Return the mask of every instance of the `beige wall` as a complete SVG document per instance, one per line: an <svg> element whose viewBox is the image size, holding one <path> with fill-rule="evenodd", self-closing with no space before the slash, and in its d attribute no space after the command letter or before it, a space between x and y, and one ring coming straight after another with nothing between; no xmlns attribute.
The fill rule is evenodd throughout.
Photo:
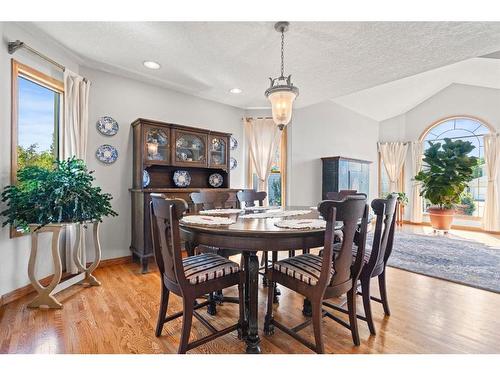
<svg viewBox="0 0 500 375"><path fill-rule="evenodd" d="M289 131L289 184L292 188L289 194L289 203L295 205L315 205L321 200L322 178L322 170L321 157L340 156L372 161L370 168L370 197L374 198L377 194L377 153L376 144L379 132L378 122L363 116L331 101L321 103L296 110Z"/></svg>

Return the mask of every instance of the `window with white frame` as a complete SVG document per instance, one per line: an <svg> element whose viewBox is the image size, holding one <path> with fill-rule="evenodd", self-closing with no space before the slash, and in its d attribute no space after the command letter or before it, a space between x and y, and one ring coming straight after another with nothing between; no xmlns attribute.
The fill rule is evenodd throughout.
<svg viewBox="0 0 500 375"><path fill-rule="evenodd" d="M421 138L424 143L424 151L430 146L429 141L434 142L441 142L445 139L469 141L475 148L471 151L470 155L478 158L478 164L474 169L474 178L468 185L466 191L462 194L461 201L457 208L459 214L474 217L482 217L484 210L484 204L487 186L487 179L485 171L484 152L483 136L490 132L489 127L479 120L471 117L452 117L439 122L426 131ZM423 211L426 212L431 203L423 201Z"/></svg>

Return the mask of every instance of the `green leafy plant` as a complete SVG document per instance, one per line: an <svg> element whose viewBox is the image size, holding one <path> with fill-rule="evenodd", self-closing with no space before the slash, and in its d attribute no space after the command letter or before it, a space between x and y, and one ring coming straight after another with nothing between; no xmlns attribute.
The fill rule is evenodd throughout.
<svg viewBox="0 0 500 375"><path fill-rule="evenodd" d="M280 178L273 178L271 182L271 193L269 196L269 203L272 205L281 205L281 183Z"/></svg>
<svg viewBox="0 0 500 375"><path fill-rule="evenodd" d="M82 160L73 157L63 161L56 161L53 168L45 168L38 166L27 166L17 171L17 183L6 187L1 195L3 202L7 202L7 208L0 213L8 219L3 222L3 226L10 224L24 231L28 231L28 224L37 224L41 227L50 223L100 221L105 216L117 216L110 203L112 195L101 192L101 188L93 186L91 182L95 179L92 175L93 171L88 171L86 165Z"/></svg>
<svg viewBox="0 0 500 375"><path fill-rule="evenodd" d="M459 140L453 141L445 137L444 143L436 142L429 142L430 146L424 153L424 165L422 170L416 175L414 179L422 183L421 196L430 201L432 205L436 205L442 208L452 208L454 204L459 204L461 200L461 195L466 188L468 183L473 179L474 169L478 162L477 158L468 154L475 148L471 142Z"/></svg>
<svg viewBox="0 0 500 375"><path fill-rule="evenodd" d="M462 207L461 211L466 215L472 216L474 213L476 209L476 203L473 196L470 192L466 191L464 191L461 196L460 201L460 205L462 205Z"/></svg>
<svg viewBox="0 0 500 375"><path fill-rule="evenodd" d="M400 205L405 206L409 203L409 200L405 192L395 192L388 194L385 199L387 199L391 198L392 195L395 194L397 195L397 199Z"/></svg>
<svg viewBox="0 0 500 375"><path fill-rule="evenodd" d="M38 151L38 144L35 143L27 147L26 148L20 145L17 146L17 163L19 170L27 166L38 166L42 168L49 169L53 169L56 159L54 153L54 148L52 144L49 150L42 151Z"/></svg>

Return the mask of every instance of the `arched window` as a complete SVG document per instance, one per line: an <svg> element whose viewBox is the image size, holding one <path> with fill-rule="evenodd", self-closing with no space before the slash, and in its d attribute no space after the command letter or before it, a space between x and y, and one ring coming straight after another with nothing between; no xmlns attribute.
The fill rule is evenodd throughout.
<svg viewBox="0 0 500 375"><path fill-rule="evenodd" d="M459 214L475 217L482 217L484 210L484 202L487 186L487 181L484 162L484 151L483 136L490 132L490 127L485 123L477 118L463 116L444 119L434 124L425 131L420 138L424 143L424 150L430 146L428 141L437 142L443 141L446 137L452 140L461 140L471 142L475 147L469 155L475 156L479 159L479 163L474 170L474 179L470 182L466 192L462 196L461 203L458 208ZM430 204L424 201L424 212Z"/></svg>

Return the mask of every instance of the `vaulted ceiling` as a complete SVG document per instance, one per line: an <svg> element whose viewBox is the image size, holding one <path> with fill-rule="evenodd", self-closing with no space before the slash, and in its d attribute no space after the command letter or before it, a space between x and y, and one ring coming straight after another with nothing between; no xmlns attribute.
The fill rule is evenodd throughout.
<svg viewBox="0 0 500 375"><path fill-rule="evenodd" d="M452 84L462 84L489 88L500 89L500 59L490 56L485 58L474 58L408 77L333 99L333 101L365 116L380 121L405 113Z"/></svg>
<svg viewBox="0 0 500 375"><path fill-rule="evenodd" d="M83 65L138 79L215 101L243 108L269 107L263 94L268 84L268 77L279 75L280 35L274 31L272 22L37 22L24 25L34 31L47 34L80 57ZM293 83L301 89L296 105L302 107L326 100L344 97L340 104L352 107L357 105L347 95L411 76L500 50L500 22L292 22L290 30L286 35L285 58L285 73L292 74ZM390 110L380 114L376 107L390 103L371 103L367 95L363 102L374 107L369 116L382 119ZM423 90L426 96L440 85L425 88L419 87L419 82L412 82L413 95L417 101L422 99L416 91ZM162 69L155 71L146 69L142 64L145 59L160 62ZM234 87L242 88L243 93L238 95L230 94L229 90ZM404 108L406 104L399 104L399 109Z"/></svg>

